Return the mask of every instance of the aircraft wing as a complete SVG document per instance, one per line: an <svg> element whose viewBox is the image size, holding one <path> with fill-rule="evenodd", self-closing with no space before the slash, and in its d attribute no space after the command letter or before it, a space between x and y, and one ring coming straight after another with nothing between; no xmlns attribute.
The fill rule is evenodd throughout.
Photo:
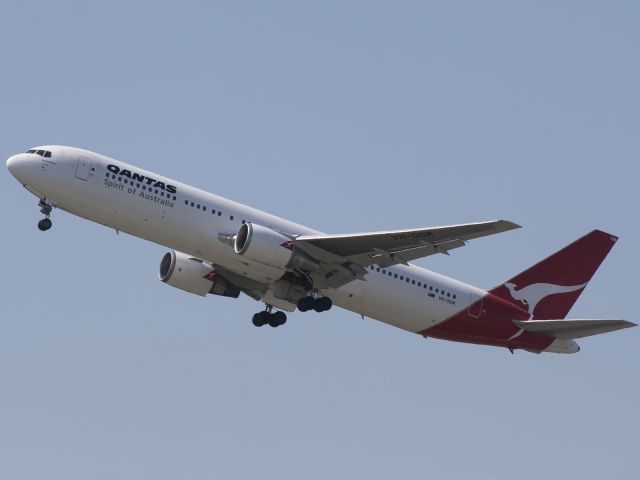
<svg viewBox="0 0 640 480"><path fill-rule="evenodd" d="M384 268L398 264L405 264L412 260L438 253L448 254L448 251L465 245L468 240L507 231L521 226L505 220L437 227L365 233L329 235L304 235L296 237L294 242L296 246L321 262L321 268L312 273L314 284L331 286L335 288L365 275L367 266L376 264Z"/></svg>

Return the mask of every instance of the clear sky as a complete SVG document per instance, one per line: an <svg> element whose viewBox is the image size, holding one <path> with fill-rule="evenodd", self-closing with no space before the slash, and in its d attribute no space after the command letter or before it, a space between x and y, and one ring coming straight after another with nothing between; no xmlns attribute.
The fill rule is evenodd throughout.
<svg viewBox="0 0 640 480"><path fill-rule="evenodd" d="M600 228L622 237L570 314L575 318L622 318L637 322L640 95L640 9L637 2L81 2L4 1L0 10L0 157L4 158L38 144L81 146L169 176L327 232L340 233L441 225L504 218L522 224L523 229L475 241L445 257L429 257L415 263L482 287L496 285L592 229ZM56 211L52 231L39 233L36 200L4 169L0 177L3 213L0 339L0 479L438 479L638 478L640 327L584 340L577 355L534 354L426 339L337 308L325 314L291 314L286 327L256 329L249 319L261 306L250 299L200 298L162 284L155 274L166 249Z"/></svg>

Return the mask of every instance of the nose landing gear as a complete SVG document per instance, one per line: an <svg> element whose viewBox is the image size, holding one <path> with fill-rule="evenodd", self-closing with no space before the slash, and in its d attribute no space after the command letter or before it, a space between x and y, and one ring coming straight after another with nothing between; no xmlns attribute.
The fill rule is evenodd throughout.
<svg viewBox="0 0 640 480"><path fill-rule="evenodd" d="M37 225L39 230L41 231L45 231L49 230L52 226L52 221L48 218L44 218L39 221Z"/></svg>
<svg viewBox="0 0 640 480"><path fill-rule="evenodd" d="M45 231L49 230L52 226L52 222L49 217L53 208L52 204L45 199L40 199L38 206L40 207L40 211L47 217L41 220L37 223L39 231Z"/></svg>

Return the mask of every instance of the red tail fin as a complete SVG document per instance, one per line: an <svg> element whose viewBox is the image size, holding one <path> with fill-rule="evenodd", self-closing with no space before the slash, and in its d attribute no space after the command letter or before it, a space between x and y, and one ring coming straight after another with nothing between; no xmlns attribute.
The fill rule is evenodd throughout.
<svg viewBox="0 0 640 480"><path fill-rule="evenodd" d="M564 319L571 308L619 237L598 230L594 230L542 261L519 274L507 282L493 289L490 293L527 309L532 319Z"/></svg>

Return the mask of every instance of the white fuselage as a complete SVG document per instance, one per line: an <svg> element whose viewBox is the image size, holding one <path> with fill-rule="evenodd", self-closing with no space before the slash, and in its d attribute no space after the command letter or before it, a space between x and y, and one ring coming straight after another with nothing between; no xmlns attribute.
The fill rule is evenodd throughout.
<svg viewBox="0 0 640 480"><path fill-rule="evenodd" d="M139 168L89 151L68 147L43 147L54 152L50 159L33 154L23 154L33 158L15 164L12 172L28 190L40 198L45 198L59 208L84 218L196 257L257 281L270 284L282 275L282 271L253 262L236 254L233 248L217 239L219 234L235 234L243 222L252 222L292 235L321 233L312 229ZM413 265L399 265L387 268L370 267L364 281L356 280L340 288L322 291L341 307L412 332L423 331L466 309L488 292ZM268 291L262 300L279 308L292 310L291 305L279 301ZM131 177L109 171L108 165L116 165L121 171L134 172Z"/></svg>

